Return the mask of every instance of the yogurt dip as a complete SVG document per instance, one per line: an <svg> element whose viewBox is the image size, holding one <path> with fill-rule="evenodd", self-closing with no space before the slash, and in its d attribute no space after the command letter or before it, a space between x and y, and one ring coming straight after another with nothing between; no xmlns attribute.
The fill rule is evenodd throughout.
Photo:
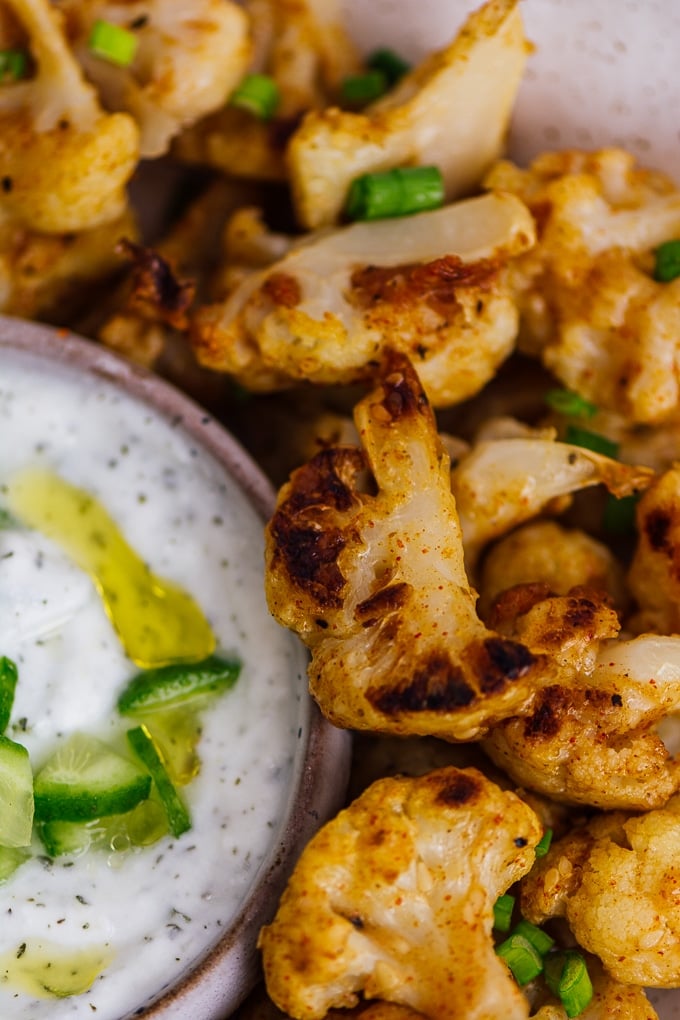
<svg viewBox="0 0 680 1020"><path fill-rule="evenodd" d="M7 736L27 747L35 772L68 735L79 730L113 744L131 724L116 711L116 697L138 669L126 656L91 579L50 539L7 518L10 479L28 468L44 468L91 494L107 511L129 543L154 572L182 587L200 605L216 636L218 653L238 656L243 666L237 684L203 712L199 775L181 791L192 815L192 829L176 839L168 836L146 849L100 850L50 860L35 837L31 857L0 888L0 1017L59 1020L96 1016L98 1020L117 1020L140 1008L176 982L215 945L238 912L277 839L299 765L296 752L308 710L303 700L305 656L297 642L270 618L262 591L263 522L235 480L185 431L108 381L23 351L0 346L0 653L17 663L19 679ZM54 970L90 971L93 981L88 991L63 998L51 996L36 979L50 962Z"/></svg>

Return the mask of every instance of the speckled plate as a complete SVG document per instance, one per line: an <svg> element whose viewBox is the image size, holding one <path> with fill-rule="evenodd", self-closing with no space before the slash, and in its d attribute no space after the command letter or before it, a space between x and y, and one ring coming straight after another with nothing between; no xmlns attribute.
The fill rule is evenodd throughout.
<svg viewBox="0 0 680 1020"><path fill-rule="evenodd" d="M150 1020L220 1020L234 1010L256 981L258 964L255 943L261 925L270 920L288 874L301 849L321 823L339 808L345 789L349 765L350 742L348 734L334 728L324 720L305 691L299 701L298 732L292 783L279 828L273 835L269 851L249 887L244 889L240 910L222 938L178 985L169 989L154 1004L130 1014ZM0 316L0 348L27 350L50 363L58 363L111 383L184 432L187 438L207 451L240 487L262 524L271 514L275 495L262 473L229 433L203 410L171 386L150 373L132 365L92 343L61 331ZM291 637L299 651L295 675L306 672L306 651Z"/></svg>
<svg viewBox="0 0 680 1020"><path fill-rule="evenodd" d="M680 130L676 113L680 103L680 78L676 70L680 45L680 4L668 0L523 0L522 11L528 37L535 44L518 98L508 144L509 154L523 164L544 150L568 147L591 149L617 144L630 150L642 164L668 172L680 183ZM439 46L453 35L469 12L481 5L477 0L375 0L370 4L344 0L348 23L365 53L385 44L414 59ZM650 997L662 1020L680 1020L680 991L650 992Z"/></svg>

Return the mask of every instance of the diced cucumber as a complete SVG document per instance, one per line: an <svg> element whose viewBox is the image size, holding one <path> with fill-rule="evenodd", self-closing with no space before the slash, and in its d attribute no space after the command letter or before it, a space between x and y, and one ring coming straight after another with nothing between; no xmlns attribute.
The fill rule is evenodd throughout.
<svg viewBox="0 0 680 1020"><path fill-rule="evenodd" d="M149 795L151 784L150 777L131 761L118 754L101 741L86 734L76 733L61 745L36 776L34 786L36 818L42 821L60 820L65 821L87 821L131 810Z"/></svg>
<svg viewBox="0 0 680 1020"><path fill-rule="evenodd" d="M23 847L0 847L0 884L5 882L12 876L19 866L31 857L30 849Z"/></svg>
<svg viewBox="0 0 680 1020"><path fill-rule="evenodd" d="M33 775L28 753L25 747L0 734L0 846L9 847L22 847L30 845L34 812Z"/></svg>
<svg viewBox="0 0 680 1020"><path fill-rule="evenodd" d="M132 678L118 699L118 708L122 715L141 715L176 706L191 700L222 692L233 686L240 672L241 664L237 659L223 659L217 656L211 656L197 663L185 664L174 663L166 666L144 671Z"/></svg>
<svg viewBox="0 0 680 1020"><path fill-rule="evenodd" d="M0 734L4 733L9 721L13 705L14 697L18 676L17 668L14 662L3 655L0 659Z"/></svg>
<svg viewBox="0 0 680 1020"><path fill-rule="evenodd" d="M78 856L91 849L100 849L106 851L123 851L133 847L150 846L169 832L165 810L157 800L150 798L142 801L130 811L87 822L78 822L55 820L40 823L39 834L46 852L51 857L70 855Z"/></svg>
<svg viewBox="0 0 680 1020"><path fill-rule="evenodd" d="M191 819L187 808L177 791L170 778L161 754L146 726L143 725L127 731L128 740L133 750L150 773L167 814L168 822L171 833L177 837L191 828Z"/></svg>

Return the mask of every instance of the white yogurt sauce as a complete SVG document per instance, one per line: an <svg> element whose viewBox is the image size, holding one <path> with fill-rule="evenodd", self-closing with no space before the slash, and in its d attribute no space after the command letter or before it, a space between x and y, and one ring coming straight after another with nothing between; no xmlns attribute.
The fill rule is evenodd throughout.
<svg viewBox="0 0 680 1020"><path fill-rule="evenodd" d="M238 654L244 664L237 685L204 714L204 732L200 742L201 774L183 790L192 815L193 828L177 840L169 837L146 849L113 854L93 849L79 858L29 859L0 889L0 960L40 941L74 952L109 946L113 959L87 993L63 999L30 997L0 975L0 1018L87 1018L110 1020L124 1016L173 983L216 942L238 910L273 841L286 808L300 726L303 661L298 644L269 616L262 591L263 525L239 489L209 454L196 447L187 435L108 383L91 377L85 383L66 366L48 366L30 355L0 349L0 509L7 479L26 466L44 466L94 495L113 517L129 543L156 573L183 586L203 608L217 636L218 652ZM137 669L125 656L92 583L59 548L38 533L13 527L0 530L0 653L16 661L20 676L7 735L27 746L35 771L64 736L79 729L107 740L128 727L116 714L115 697Z"/></svg>

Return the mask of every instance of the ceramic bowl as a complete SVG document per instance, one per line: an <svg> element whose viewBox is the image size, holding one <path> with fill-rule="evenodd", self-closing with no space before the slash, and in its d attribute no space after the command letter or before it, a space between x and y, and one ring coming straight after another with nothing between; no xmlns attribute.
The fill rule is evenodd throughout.
<svg viewBox="0 0 680 1020"><path fill-rule="evenodd" d="M288 699L293 707L289 754L291 759L289 788L282 791L283 802L280 820L272 830L262 862L243 886L235 913L225 917L221 937L206 945L188 969L169 986L124 1016L141 1016L156 1020L177 1020L191 1016L197 1020L221 1020L233 1011L257 978L256 940L260 927L270 919L286 878L302 847L323 820L339 808L345 787L349 757L349 736L326 723L308 696L305 682L306 652L296 639L282 631L291 647ZM47 370L72 372L92 387L103 385L141 404L147 417L170 423L180 442L217 462L217 470L242 493L258 534L272 510L274 495L269 483L235 440L202 409L157 377L126 362L94 344L61 331L0 316L0 363L17 352L37 359ZM257 570L262 558L262 548L245 546L234 556L257 557ZM224 872L233 865L225 857ZM3 397L0 368L0 402Z"/></svg>

